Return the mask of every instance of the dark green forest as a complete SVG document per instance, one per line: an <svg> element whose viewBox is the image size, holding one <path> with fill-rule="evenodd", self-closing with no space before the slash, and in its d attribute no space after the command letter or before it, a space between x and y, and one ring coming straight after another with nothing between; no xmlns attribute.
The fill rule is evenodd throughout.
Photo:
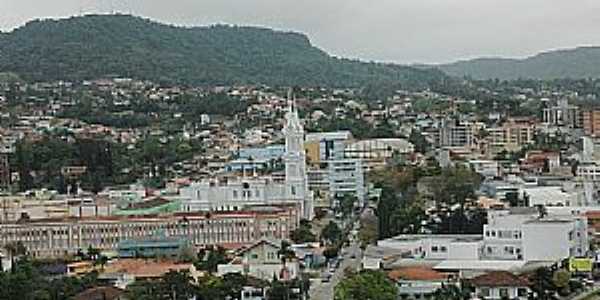
<svg viewBox="0 0 600 300"><path fill-rule="evenodd" d="M307 37L299 33L275 31L270 29L221 25L188 28L166 25L130 15L90 15L58 20L36 20L12 31L0 35L0 72L13 72L30 81L69 80L75 81L115 76L149 80L167 84L211 85L248 84L354 87L371 89L375 87L398 88L424 88L449 79L441 71L415 68L390 64L370 63L333 57L312 45Z"/></svg>
<svg viewBox="0 0 600 300"><path fill-rule="evenodd" d="M450 75L462 77L465 76L475 79L489 79L514 80L522 78L527 79L539 79L546 80L563 78L580 79L600 77L600 47L580 47L574 49L551 51L543 53L523 59L491 58L482 58L458 62L439 66L444 72Z"/></svg>

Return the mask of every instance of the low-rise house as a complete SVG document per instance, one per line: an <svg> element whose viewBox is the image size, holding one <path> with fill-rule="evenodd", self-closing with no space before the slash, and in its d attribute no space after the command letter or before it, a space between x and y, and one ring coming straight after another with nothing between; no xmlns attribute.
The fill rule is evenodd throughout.
<svg viewBox="0 0 600 300"><path fill-rule="evenodd" d="M236 257L229 264L219 264L217 274L220 276L230 273L238 273L251 276L263 280L271 281L274 277L280 280L291 280L298 276L299 269L298 262L294 259L287 259L283 260L281 257L281 247L276 243L266 240L262 240L254 244L237 252Z"/></svg>
<svg viewBox="0 0 600 300"><path fill-rule="evenodd" d="M395 282L398 287L399 295L400 299L429 299L435 291L446 285L455 283L452 277L452 275L436 271L428 267L418 267L406 267L393 270L388 273L388 277Z"/></svg>
<svg viewBox="0 0 600 300"><path fill-rule="evenodd" d="M118 259L107 264L104 268L103 274L127 274L127 278L132 279L133 281L158 279L170 271L185 271L189 272L190 276L196 280L199 277L203 275L203 272L199 271L190 263L178 263L173 261L165 260L132 259L131 259Z"/></svg>
<svg viewBox="0 0 600 300"><path fill-rule="evenodd" d="M525 278L518 276L506 271L494 271L472 278L469 282L475 289L475 295L481 299L515 299L524 300L528 298L532 292L529 287L530 285L529 281Z"/></svg>

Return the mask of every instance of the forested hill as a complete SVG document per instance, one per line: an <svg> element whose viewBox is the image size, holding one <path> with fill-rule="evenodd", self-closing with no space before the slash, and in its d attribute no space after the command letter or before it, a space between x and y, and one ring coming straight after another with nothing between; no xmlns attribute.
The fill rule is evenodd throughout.
<svg viewBox="0 0 600 300"><path fill-rule="evenodd" d="M582 47L574 49L551 51L539 54L528 58L521 59L487 58L464 61L438 66L449 75L460 76L467 76L477 79L516 79L520 78L533 79L546 79L569 78L577 79L586 78L600 78L600 47Z"/></svg>
<svg viewBox="0 0 600 300"><path fill-rule="evenodd" d="M370 63L336 58L313 46L306 36L297 33L276 31L261 28L218 25L207 27L176 27L128 15L90 15L57 20L36 20L12 31L0 35L0 72L13 72L27 80L33 81L63 79L70 80L94 79L109 76L118 76L172 83L181 83L197 85L208 84L259 83L277 85L294 85L359 87L371 85L392 85L396 87L426 87L431 83L446 79L445 73L435 70L422 70L405 66Z"/></svg>

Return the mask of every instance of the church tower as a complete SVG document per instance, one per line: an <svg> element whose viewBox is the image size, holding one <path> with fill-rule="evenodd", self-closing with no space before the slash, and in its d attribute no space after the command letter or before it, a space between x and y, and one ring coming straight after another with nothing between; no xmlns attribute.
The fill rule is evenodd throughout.
<svg viewBox="0 0 600 300"><path fill-rule="evenodd" d="M306 161L304 145L304 130L299 118L291 88L288 94L288 111L286 115L286 122L284 126L283 131L285 138L285 154L284 158L285 164L285 175L286 193L290 199L296 199L301 203L302 218L312 220L314 212L312 192L308 188L306 168Z"/></svg>

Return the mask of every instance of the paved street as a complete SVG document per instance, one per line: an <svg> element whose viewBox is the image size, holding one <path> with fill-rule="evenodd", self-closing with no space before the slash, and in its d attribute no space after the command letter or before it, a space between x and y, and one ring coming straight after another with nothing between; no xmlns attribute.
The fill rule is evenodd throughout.
<svg viewBox="0 0 600 300"><path fill-rule="evenodd" d="M345 248L343 258L339 268L337 268L330 281L325 283L321 282L321 279L315 280L311 282L310 295L311 299L320 300L322 299L325 300L333 299L333 291L335 286L343 277L344 270L349 267L350 267L356 270L359 267L361 259L361 251L358 243L352 242L350 247ZM354 259L351 258L353 254L356 255Z"/></svg>

